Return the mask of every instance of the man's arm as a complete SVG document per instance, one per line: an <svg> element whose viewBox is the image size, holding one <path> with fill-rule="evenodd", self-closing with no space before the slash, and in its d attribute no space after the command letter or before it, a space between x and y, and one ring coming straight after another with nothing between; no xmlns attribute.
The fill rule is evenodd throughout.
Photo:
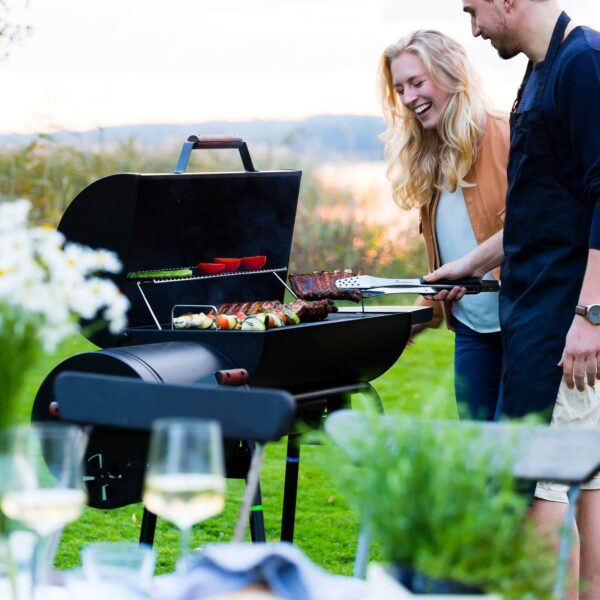
<svg viewBox="0 0 600 600"><path fill-rule="evenodd" d="M583 169L583 195L594 203L589 243L588 260L579 298L579 304L600 303L600 139L597 133L600 120L597 109L597 99L600 92L600 49L577 52L563 68L556 83L556 107L562 123L571 138L571 146ZM592 325L584 317L576 316L567 335L562 360L558 363L562 367L565 380L569 388L585 389L585 379L591 386L600 376L598 369L598 353L600 349L600 328ZM584 91L581 86L582 81L586 82Z"/></svg>
<svg viewBox="0 0 600 600"><path fill-rule="evenodd" d="M503 230L500 230L481 244L471 252L460 259L446 264L423 278L428 282L433 282L440 279L460 279L473 276L482 277L488 272L501 264L504 255L503 248ZM431 298L435 300L445 300L449 301L460 300L465 294L465 288L456 287L451 290L443 290Z"/></svg>
<svg viewBox="0 0 600 600"><path fill-rule="evenodd" d="M600 381L600 326L594 326L583 317L576 315L567 335L562 360L558 363L563 369L563 374L568 387L572 389L576 386L579 391L584 391L586 378L589 385L593 386L596 380ZM588 260L579 300L580 304L600 303L600 249L589 249Z"/></svg>

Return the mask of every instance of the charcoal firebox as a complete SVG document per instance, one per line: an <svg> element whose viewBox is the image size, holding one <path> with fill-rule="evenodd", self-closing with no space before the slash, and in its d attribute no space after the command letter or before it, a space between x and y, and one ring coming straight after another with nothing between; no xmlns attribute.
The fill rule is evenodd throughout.
<svg viewBox="0 0 600 600"><path fill-rule="evenodd" d="M65 212L58 228L69 241L115 251L124 265L123 273L113 278L131 303L126 331L114 336L106 329L94 330L87 337L102 349L73 356L56 367L47 377L35 398L33 420L60 418L53 406L53 382L59 373L71 371L133 377L152 382L222 385L228 381L224 374L246 370L250 386L284 389L296 397L296 418L309 419L346 404L351 392L371 389L368 382L385 372L398 359L406 344L412 324L430 319L430 308L392 312L335 312L323 321L260 331L172 329L172 314L199 306L204 310L221 303L284 299L301 175L299 170L255 171L244 141L234 138L199 138L192 135L185 144L175 172L167 174L122 173L99 179L81 191ZM86 453L89 504L101 508L113 508L140 501L148 436L104 426L94 429ZM192 149L233 148L240 152L245 171L223 173L185 173L186 164ZM299 451L297 435L290 435L282 539L292 539ZM268 260L262 270L202 275L195 266L200 262L212 262L215 257L236 257L266 255ZM128 279L125 273L188 267L193 275L177 279ZM228 458L228 475L243 477L249 456L242 447ZM95 485L101 472L110 485Z"/></svg>

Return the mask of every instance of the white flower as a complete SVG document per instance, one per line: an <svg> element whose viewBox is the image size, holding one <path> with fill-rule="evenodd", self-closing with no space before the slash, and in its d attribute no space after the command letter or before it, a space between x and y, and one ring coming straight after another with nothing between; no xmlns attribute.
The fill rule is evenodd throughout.
<svg viewBox="0 0 600 600"><path fill-rule="evenodd" d="M127 312L130 306L130 303L127 297L115 286L115 292L109 304L108 302L103 313L103 318L109 322L109 329L111 333L115 334L124 329L127 323Z"/></svg>
<svg viewBox="0 0 600 600"><path fill-rule="evenodd" d="M13 202L0 203L0 304L16 306L35 319L37 333L46 350L50 350L65 337L72 335L80 318L88 320L105 319L111 332L116 333L126 327L126 318L129 302L111 280L101 278L97 274L103 272L116 273L120 271L121 265L115 253L107 250L94 250L80 244L66 243L62 234L47 227L27 227L27 221L30 205L26 199Z"/></svg>
<svg viewBox="0 0 600 600"><path fill-rule="evenodd" d="M100 249L94 253L95 263L95 272L101 272L118 273L121 269L121 264L117 256L114 252L103 249Z"/></svg>
<svg viewBox="0 0 600 600"><path fill-rule="evenodd" d="M64 256L66 260L63 265L66 269L66 272L70 272L74 277L84 275L90 274L94 272L94 259L93 255L94 251L87 247L73 243L66 243L63 249Z"/></svg>

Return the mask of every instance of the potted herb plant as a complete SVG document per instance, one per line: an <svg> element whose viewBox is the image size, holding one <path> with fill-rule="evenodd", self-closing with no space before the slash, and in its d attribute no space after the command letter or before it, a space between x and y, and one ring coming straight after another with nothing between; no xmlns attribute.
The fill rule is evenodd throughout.
<svg viewBox="0 0 600 600"><path fill-rule="evenodd" d="M540 537L526 517L527 501L518 493L511 469L510 450L491 445L479 424L420 420L406 417L384 417L346 413L351 419L336 415L326 429L335 444L329 444L332 453L328 462L332 476L340 492L357 511L362 525L366 526L374 543L378 544L399 586L412 593L445 594L497 594L505 599L551 599L556 563L555 554L547 540Z"/></svg>

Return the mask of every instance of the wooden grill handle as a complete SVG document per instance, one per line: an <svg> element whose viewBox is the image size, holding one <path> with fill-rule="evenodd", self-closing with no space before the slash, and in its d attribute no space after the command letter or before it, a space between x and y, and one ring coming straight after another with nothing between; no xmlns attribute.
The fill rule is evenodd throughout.
<svg viewBox="0 0 600 600"><path fill-rule="evenodd" d="M184 173L187 167L192 150L199 149L238 149L244 168L247 172L256 172L246 143L241 138L228 136L208 136L190 135L184 144L174 172L178 174Z"/></svg>
<svg viewBox="0 0 600 600"><path fill-rule="evenodd" d="M247 370L239 368L241 369L236 369L220 370L215 372L216 378L220 386L238 386L246 384L249 382L249 374Z"/></svg>

